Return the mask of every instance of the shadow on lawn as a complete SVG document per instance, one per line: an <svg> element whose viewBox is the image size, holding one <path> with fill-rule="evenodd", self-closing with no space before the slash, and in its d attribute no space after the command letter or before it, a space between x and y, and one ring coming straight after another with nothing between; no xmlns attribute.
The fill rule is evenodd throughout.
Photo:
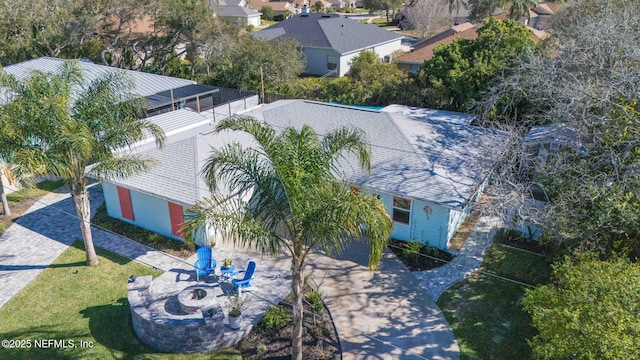
<svg viewBox="0 0 640 360"><path fill-rule="evenodd" d="M86 359L86 350L80 347L80 339L86 338L87 334L76 331L66 331L52 330L47 327L32 327L19 331L0 333L0 338L15 341L15 347L3 346L2 351L0 353L0 358L5 359Z"/></svg>
<svg viewBox="0 0 640 360"><path fill-rule="evenodd" d="M127 299L123 297L117 300L117 304L112 304L93 306L80 311L84 318L89 318L89 329L96 342L113 351L120 351L130 356L143 353L153 353L154 351L142 343L137 337L133 331L129 304Z"/></svg>

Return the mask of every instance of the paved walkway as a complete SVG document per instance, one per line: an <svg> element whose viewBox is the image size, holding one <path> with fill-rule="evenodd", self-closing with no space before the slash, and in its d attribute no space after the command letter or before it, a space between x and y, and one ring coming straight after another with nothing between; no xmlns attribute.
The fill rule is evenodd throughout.
<svg viewBox="0 0 640 360"><path fill-rule="evenodd" d="M392 253L386 253L382 259L380 271L371 273L366 266L367 244L359 242L353 244L339 257L329 257L322 254L309 254L307 272L320 284L320 289L326 296L325 301L331 312L341 341L344 359L459 359L459 349L449 325L432 298L420 286L416 279ZM58 257L70 243L81 237L73 205L66 193L49 194L42 202L52 205L36 204L0 237L0 307L4 304ZM114 234L94 228L92 231L96 245L169 273L176 273L165 278L179 278L188 269L192 268L192 260L184 261ZM281 275L290 271L290 260L285 257L268 257L218 244L217 251L233 253L242 253L257 260L261 269L266 270L261 276L288 285L288 277ZM266 283L251 292L268 302L277 303L279 294ZM98 186L91 190L91 204L102 204L102 193Z"/></svg>
<svg viewBox="0 0 640 360"><path fill-rule="evenodd" d="M444 291L450 286L457 282L462 280L477 271L480 266L497 230L500 226L501 222L498 217L488 216L481 216L476 225L468 237L458 255L449 263L437 268L429 270L412 272L426 291L430 294L433 299L437 300Z"/></svg>

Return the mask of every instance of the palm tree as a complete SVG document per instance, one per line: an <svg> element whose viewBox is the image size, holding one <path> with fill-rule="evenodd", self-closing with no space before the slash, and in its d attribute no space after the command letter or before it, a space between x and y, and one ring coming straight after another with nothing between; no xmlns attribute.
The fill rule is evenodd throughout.
<svg viewBox="0 0 640 360"><path fill-rule="evenodd" d="M11 215L10 207L9 206L4 187L3 178L4 176L11 184L13 178L11 174L10 166L4 160L0 155L0 201L2 202L3 214L5 216Z"/></svg>
<svg viewBox="0 0 640 360"><path fill-rule="evenodd" d="M522 18L526 18L528 23L530 19L530 9L535 9L537 2L536 0L503 0L502 5L504 8L508 9L509 18L515 21L517 21Z"/></svg>
<svg viewBox="0 0 640 360"><path fill-rule="evenodd" d="M79 220L86 251L87 266L98 265L90 228L90 207L87 186L89 178L124 177L146 170L152 165L149 159L133 154L118 154L116 150L126 148L145 137L147 132L154 136L158 145L162 144L165 136L159 127L139 118L144 112L143 99L131 95L132 84L124 72L116 71L98 78L87 85L77 65L73 62L66 62L57 73L52 74L35 71L24 82L4 73L0 75L0 83L10 94L9 101L0 108L0 129L6 131L0 138L0 147L3 151L12 153L12 161L17 173L37 175L48 174L61 177L69 188Z"/></svg>
<svg viewBox="0 0 640 360"><path fill-rule="evenodd" d="M264 254L290 254L292 263L292 291L294 298L293 311L292 359L302 359L303 271L306 255L317 246L330 254L342 249L350 239L366 236L370 239L369 267L375 270L393 225L382 203L376 197L362 194L334 176L340 173L339 162L348 153L355 154L364 170L369 170L369 151L361 131L347 128L338 129L320 137L307 124L299 131L288 127L279 134L268 125L250 117L231 117L217 124L216 132L231 130L247 132L255 141L257 146L245 148L235 142L213 150L203 169L203 174L212 192L224 187L232 196L215 195L198 203L188 211L184 231L186 238L191 241L206 229L217 229L239 245L253 247Z"/></svg>

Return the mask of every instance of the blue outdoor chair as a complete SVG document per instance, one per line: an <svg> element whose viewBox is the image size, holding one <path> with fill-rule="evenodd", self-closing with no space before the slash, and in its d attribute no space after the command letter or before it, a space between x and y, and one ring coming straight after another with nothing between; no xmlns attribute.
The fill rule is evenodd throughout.
<svg viewBox="0 0 640 360"><path fill-rule="evenodd" d="M202 246L197 251L198 260L194 264L194 268L196 272L197 280L198 282L200 276L205 276L211 274L215 274L215 269L217 264L216 260L212 257L212 248L208 246Z"/></svg>
<svg viewBox="0 0 640 360"><path fill-rule="evenodd" d="M244 277L241 279L232 279L232 283L235 289L237 290L251 287L251 280L253 279L253 275L256 267L255 261L249 261L246 271L240 271L237 273L244 273Z"/></svg>

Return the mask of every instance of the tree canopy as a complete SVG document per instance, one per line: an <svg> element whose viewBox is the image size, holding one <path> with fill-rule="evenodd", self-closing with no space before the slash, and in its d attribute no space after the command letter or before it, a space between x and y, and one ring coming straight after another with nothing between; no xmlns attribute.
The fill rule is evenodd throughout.
<svg viewBox="0 0 640 360"><path fill-rule="evenodd" d="M640 323L637 318L640 311L640 297L638 293L640 286L640 266L623 260L605 261L589 258L578 261L567 260L556 267L553 274L553 283L541 286L533 290L527 289L523 303L526 310L532 314L533 325L540 331L530 342L535 356L546 359L640 359Z"/></svg>
<svg viewBox="0 0 640 360"><path fill-rule="evenodd" d="M262 89L263 82L265 91L274 92L286 92L292 84L304 70L306 65L304 55L300 45L297 41L289 39L277 39L269 41L261 41L247 35L242 35L235 41L225 44L222 50L211 54L206 60L209 71L208 77L204 81L221 86L258 91Z"/></svg>
<svg viewBox="0 0 640 360"><path fill-rule="evenodd" d="M424 62L420 69L418 80L421 87L425 92L425 101L427 106L462 111L468 107L470 101L478 98L481 92L487 89L496 76L513 64L516 59L524 53L533 51L536 45L531 36L531 31L516 22L509 20L501 21L494 18L490 18L484 21L484 26L478 29L478 38L473 40L460 38L456 39L450 44L442 44L435 49L433 58Z"/></svg>

